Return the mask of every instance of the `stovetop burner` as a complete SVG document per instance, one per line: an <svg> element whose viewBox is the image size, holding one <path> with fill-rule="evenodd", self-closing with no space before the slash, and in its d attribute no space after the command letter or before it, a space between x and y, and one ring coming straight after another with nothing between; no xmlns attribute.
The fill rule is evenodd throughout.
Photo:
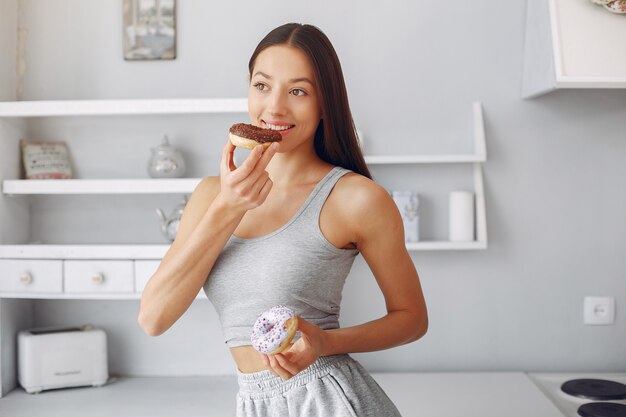
<svg viewBox="0 0 626 417"><path fill-rule="evenodd" d="M583 417L626 417L626 405L621 404L617 403L605 402L596 402L594 403L588 403L583 405L578 408L578 414Z"/></svg>
<svg viewBox="0 0 626 417"><path fill-rule="evenodd" d="M626 385L619 382L599 379L576 379L562 383L561 390L567 394L581 398L587 399L604 401L611 400L621 400L626 399Z"/></svg>

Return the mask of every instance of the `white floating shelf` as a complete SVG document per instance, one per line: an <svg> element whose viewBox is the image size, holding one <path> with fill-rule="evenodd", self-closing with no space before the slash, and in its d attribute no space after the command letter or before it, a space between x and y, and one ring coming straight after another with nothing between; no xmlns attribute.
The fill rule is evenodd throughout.
<svg viewBox="0 0 626 417"><path fill-rule="evenodd" d="M32 117L87 116L135 115L188 114L235 113L247 113L247 98L210 98L208 99L141 99L111 100L68 100L46 101L28 101L0 102L0 117Z"/></svg>
<svg viewBox="0 0 626 417"><path fill-rule="evenodd" d="M50 244L25 244L21 245L0 245L0 259L65 259L78 260L82 259L99 260L132 259L161 260L171 245L165 244L146 244L142 245L120 244L80 244L76 245ZM436 241L420 241L422 242L406 243L407 250L411 251L430 250L463 250L486 249L487 243L482 241L464 242Z"/></svg>
<svg viewBox="0 0 626 417"><path fill-rule="evenodd" d="M134 293L47 293L25 292L0 292L0 298L14 298L37 299L68 299L91 300L137 300L141 298L141 293L132 292ZM195 300L208 300L202 289L196 297Z"/></svg>
<svg viewBox="0 0 626 417"><path fill-rule="evenodd" d="M474 150L472 154L434 154L429 155L425 154L411 155L375 155L365 156L365 162L370 165L413 164L457 163L486 163L487 157L484 124L482 106L481 102L473 102L473 134Z"/></svg>
<svg viewBox="0 0 626 417"><path fill-rule="evenodd" d="M27 194L41 195L60 194L158 194L191 193L200 181L200 178L183 178L181 179L77 179L55 180L3 180L1 193L10 195ZM365 156L366 163L373 165L450 163L472 163L476 166L475 173L475 178L477 197L482 199L482 175L478 166L487 159L482 104L476 101L473 105L474 137L474 154L424 155L400 155L378 156ZM485 202L477 200L479 207ZM479 216L483 215L479 209ZM238 99L227 99L231 101ZM148 100L142 100L148 102L153 102Z"/></svg>
<svg viewBox="0 0 626 417"><path fill-rule="evenodd" d="M0 102L0 117L33 117L97 115L166 114L247 112L247 99L168 99L164 100L108 100L17 102ZM366 162L373 165L452 163L471 163L473 167L474 188L476 199L476 241L470 242L429 241L406 244L409 251L428 250L467 250L487 248L486 218L482 166L487 158L482 105L476 101L473 105L473 128L474 150L473 154L365 156ZM193 191L202 178L183 178L179 179L85 179L63 180L30 180L8 179L1 182L1 193L7 195L39 195L70 194L83 195L106 194L187 194ZM0 258L13 259L161 259L170 245L120 245L116 244L102 245L50 245L0 245Z"/></svg>
<svg viewBox="0 0 626 417"><path fill-rule="evenodd" d="M478 250L487 248L487 243L480 241L461 242L441 241L423 241L417 242L406 243L406 246L409 251L428 250Z"/></svg>
<svg viewBox="0 0 626 417"><path fill-rule="evenodd" d="M9 259L158 259L162 259L170 245L164 244L131 245L125 244L78 244L68 245L46 244L24 244L22 245L0 245L0 258Z"/></svg>
<svg viewBox="0 0 626 417"><path fill-rule="evenodd" d="M87 299L92 300L137 300L141 298L141 293L86 293L82 294L76 293L71 294L69 293L47 293L25 292L0 292L0 298L33 299L74 299L83 300Z"/></svg>
<svg viewBox="0 0 626 417"><path fill-rule="evenodd" d="M3 180L2 185L2 194L78 194L82 195L89 194L160 194L183 193L191 193L202 179L199 178L183 178L179 179L84 179L46 180Z"/></svg>
<svg viewBox="0 0 626 417"><path fill-rule="evenodd" d="M522 97L529 98L537 96L559 89L579 89L626 88L626 56L619 41L626 37L626 16L609 12L603 7L586 0L575 1L569 0L529 0L527 4Z"/></svg>
<svg viewBox="0 0 626 417"><path fill-rule="evenodd" d="M474 155L470 154L468 155L404 155L374 156L365 156L365 160L367 164L374 165L399 164L419 164L442 163L461 163L486 162L486 155Z"/></svg>

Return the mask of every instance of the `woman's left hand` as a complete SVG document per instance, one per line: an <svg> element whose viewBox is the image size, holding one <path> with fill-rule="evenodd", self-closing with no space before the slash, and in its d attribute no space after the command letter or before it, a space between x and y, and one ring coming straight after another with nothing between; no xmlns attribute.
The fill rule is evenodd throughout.
<svg viewBox="0 0 626 417"><path fill-rule="evenodd" d="M260 354L264 363L273 374L285 380L289 379L312 364L323 352L326 339L326 332L317 326L297 316L298 322L298 329L301 334L301 338L288 348L281 353L273 355Z"/></svg>

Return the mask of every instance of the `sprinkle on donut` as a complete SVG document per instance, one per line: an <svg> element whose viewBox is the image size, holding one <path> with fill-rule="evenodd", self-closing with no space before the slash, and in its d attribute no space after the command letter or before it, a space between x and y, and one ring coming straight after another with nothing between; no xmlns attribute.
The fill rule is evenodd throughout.
<svg viewBox="0 0 626 417"><path fill-rule="evenodd" d="M271 308L259 316L254 324L251 334L251 341L253 348L259 352L267 354L275 354L280 352L288 346L296 332L297 328L297 320L292 320L296 317L294 311L287 307L279 305Z"/></svg>

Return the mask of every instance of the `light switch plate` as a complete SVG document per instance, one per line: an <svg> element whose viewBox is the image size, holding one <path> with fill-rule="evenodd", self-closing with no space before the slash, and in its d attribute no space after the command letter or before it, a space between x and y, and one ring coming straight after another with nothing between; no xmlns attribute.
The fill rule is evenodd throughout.
<svg viewBox="0 0 626 417"><path fill-rule="evenodd" d="M584 324L593 325L610 325L614 323L615 319L615 297L588 297L590 296L584 298Z"/></svg>

